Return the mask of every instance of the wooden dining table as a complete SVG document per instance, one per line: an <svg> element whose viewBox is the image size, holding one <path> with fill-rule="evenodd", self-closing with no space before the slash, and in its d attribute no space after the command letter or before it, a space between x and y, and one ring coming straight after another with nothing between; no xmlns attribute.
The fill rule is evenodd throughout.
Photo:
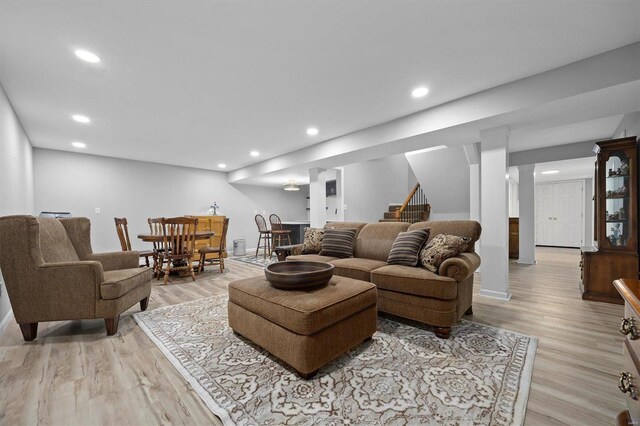
<svg viewBox="0 0 640 426"><path fill-rule="evenodd" d="M161 234L138 234L137 238L143 241L148 242L156 242L156 243L164 241L164 236ZM197 231L195 235L195 240L199 240L208 239L215 236L215 232L211 231Z"/></svg>
<svg viewBox="0 0 640 426"><path fill-rule="evenodd" d="M164 241L164 234L138 234L137 237L141 240L145 242L160 243ZM215 236L215 232L211 231L197 231L195 234L195 240L203 240L208 239ZM174 262L178 267L180 263L184 264L184 262Z"/></svg>

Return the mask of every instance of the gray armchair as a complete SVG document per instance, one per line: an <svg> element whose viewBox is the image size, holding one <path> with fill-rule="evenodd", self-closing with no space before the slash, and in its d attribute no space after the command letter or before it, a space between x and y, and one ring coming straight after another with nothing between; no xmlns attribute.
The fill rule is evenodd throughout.
<svg viewBox="0 0 640 426"><path fill-rule="evenodd" d="M138 268L138 252L93 253L90 241L90 221L86 218L52 219L22 215L0 217L0 265L15 318L20 327L25 341L36 339L38 322L83 319L104 318L108 336L116 333L120 314L139 301L142 311L147 308L151 288L152 268Z"/></svg>

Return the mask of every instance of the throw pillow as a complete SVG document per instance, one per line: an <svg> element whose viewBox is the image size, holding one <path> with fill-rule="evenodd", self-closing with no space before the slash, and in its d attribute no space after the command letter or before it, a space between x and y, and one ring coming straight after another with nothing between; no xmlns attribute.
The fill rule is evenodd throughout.
<svg viewBox="0 0 640 426"><path fill-rule="evenodd" d="M450 235L438 234L428 243L426 247L421 250L420 255L420 260L423 267L432 272L437 273L441 264L447 259L458 255L466 250L472 238Z"/></svg>
<svg viewBox="0 0 640 426"><path fill-rule="evenodd" d="M321 252L324 233L324 229L320 228L304 228L304 239L302 251L302 254L317 254Z"/></svg>
<svg viewBox="0 0 640 426"><path fill-rule="evenodd" d="M346 258L353 257L353 245L357 231L356 229L325 229L322 245L322 249L319 254L323 256L331 256L341 258Z"/></svg>
<svg viewBox="0 0 640 426"><path fill-rule="evenodd" d="M416 229L416 230L399 233L394 242L390 251L387 261L388 264L410 266L414 267L418 265L420 252L429 237L430 229Z"/></svg>

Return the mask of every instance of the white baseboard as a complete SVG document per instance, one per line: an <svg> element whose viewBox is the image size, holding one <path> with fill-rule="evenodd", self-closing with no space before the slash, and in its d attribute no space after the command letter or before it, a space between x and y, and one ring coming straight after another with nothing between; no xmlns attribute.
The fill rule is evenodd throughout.
<svg viewBox="0 0 640 426"><path fill-rule="evenodd" d="M0 322L0 333L1 333L13 317L13 312L11 309Z"/></svg>
<svg viewBox="0 0 640 426"><path fill-rule="evenodd" d="M511 294L508 292L504 292L489 290L481 289L479 293L480 296L482 296L501 300L508 301L511 299Z"/></svg>

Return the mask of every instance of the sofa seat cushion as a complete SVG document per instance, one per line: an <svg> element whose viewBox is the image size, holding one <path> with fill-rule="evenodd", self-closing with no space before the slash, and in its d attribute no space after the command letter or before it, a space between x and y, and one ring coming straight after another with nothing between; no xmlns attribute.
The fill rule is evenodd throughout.
<svg viewBox="0 0 640 426"><path fill-rule="evenodd" d="M338 259L328 262L335 266L334 274L337 275L364 281L371 281L371 271L380 267L387 266L387 263L382 261L362 258L348 258L344 259Z"/></svg>
<svg viewBox="0 0 640 426"><path fill-rule="evenodd" d="M312 335L344 320L368 308L375 307L377 300L377 294L375 286L370 283L338 276L334 276L325 287L311 290L294 290L290 291L278 290L271 286L264 276L259 276L232 282L229 286L229 301L286 329L300 335Z"/></svg>
<svg viewBox="0 0 640 426"><path fill-rule="evenodd" d="M440 276L423 268L398 265L390 265L373 270L371 274L371 282L375 284L378 288L403 293L426 297L432 297L442 299L456 299L458 289L457 282L452 278Z"/></svg>
<svg viewBox="0 0 640 426"><path fill-rule="evenodd" d="M286 260L304 261L323 262L327 263L334 260L338 259L337 257L329 256L324 256L317 254L302 254L300 255L292 255L288 256Z"/></svg>
<svg viewBox="0 0 640 426"><path fill-rule="evenodd" d="M152 268L130 268L132 269L127 269L108 271L104 272L104 280L101 285L100 290L102 299L116 299L121 297L136 288L143 285L152 279Z"/></svg>

